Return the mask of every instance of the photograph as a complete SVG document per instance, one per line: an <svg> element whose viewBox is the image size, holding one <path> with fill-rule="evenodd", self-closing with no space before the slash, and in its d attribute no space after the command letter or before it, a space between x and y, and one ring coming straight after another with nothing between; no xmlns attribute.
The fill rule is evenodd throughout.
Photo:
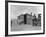
<svg viewBox="0 0 46 37"><path fill-rule="evenodd" d="M40 6L27 6L15 5L11 5L10 8L11 12L10 15L11 13L10 19L11 17L11 31L28 31L31 30L29 31L34 30L41 30L41 17L42 13L41 15L42 9L42 7Z"/></svg>
<svg viewBox="0 0 46 37"><path fill-rule="evenodd" d="M45 32L43 31L44 29L44 21L43 19L44 15L43 17L44 13L44 5L43 4L45 3L33 3L29 2L31 3L27 2L29 3L25 2L27 3L21 2L22 3L18 2L20 3L16 2L8 2L8 26L7 24L8 28L8 35L12 35L21 34L33 34L37 33L35 34L39 33L37 34Z"/></svg>

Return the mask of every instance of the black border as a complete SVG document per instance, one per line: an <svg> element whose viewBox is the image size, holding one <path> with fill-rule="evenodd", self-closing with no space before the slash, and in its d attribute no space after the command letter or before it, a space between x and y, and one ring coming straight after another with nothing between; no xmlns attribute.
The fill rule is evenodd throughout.
<svg viewBox="0 0 46 37"><path fill-rule="evenodd" d="M22 36L27 35L36 35L45 34L45 3L43 2L33 2L21 1L5 1L5 36L20 36L24 35ZM22 34L18 34L8 35L8 2L17 3L22 3L33 4L42 4L43 6L43 33L34 33Z"/></svg>

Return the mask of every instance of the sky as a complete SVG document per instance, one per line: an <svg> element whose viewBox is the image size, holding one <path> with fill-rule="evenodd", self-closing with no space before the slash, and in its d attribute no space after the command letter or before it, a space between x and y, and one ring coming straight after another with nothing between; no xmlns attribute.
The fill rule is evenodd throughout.
<svg viewBox="0 0 46 37"><path fill-rule="evenodd" d="M11 18L13 19L17 19L17 15L18 16L22 14L26 14L25 13L31 14L31 11L33 16L35 13L37 18L38 16L38 14L43 12L43 8L40 6L28 6L16 5L11 5L10 8Z"/></svg>

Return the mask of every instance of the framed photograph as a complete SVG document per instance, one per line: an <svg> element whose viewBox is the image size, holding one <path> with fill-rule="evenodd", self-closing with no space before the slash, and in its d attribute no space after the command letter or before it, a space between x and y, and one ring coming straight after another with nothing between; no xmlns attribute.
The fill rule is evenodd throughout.
<svg viewBox="0 0 46 37"><path fill-rule="evenodd" d="M6 17L5 22L5 35L12 35L10 36L16 35L14 36L19 35L31 35L40 34L44 34L45 32L45 3L41 2L26 2L22 1L24 2L20 1L6 1L5 8L5 19Z"/></svg>

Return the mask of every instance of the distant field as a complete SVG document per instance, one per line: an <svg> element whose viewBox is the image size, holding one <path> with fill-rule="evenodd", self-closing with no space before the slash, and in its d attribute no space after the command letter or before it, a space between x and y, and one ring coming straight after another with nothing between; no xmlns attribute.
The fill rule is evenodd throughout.
<svg viewBox="0 0 46 37"><path fill-rule="evenodd" d="M13 20L11 31L25 31L36 30L40 30L42 28L39 26L35 26L24 24L26 25L22 24L23 25L18 25L16 21L18 20Z"/></svg>

